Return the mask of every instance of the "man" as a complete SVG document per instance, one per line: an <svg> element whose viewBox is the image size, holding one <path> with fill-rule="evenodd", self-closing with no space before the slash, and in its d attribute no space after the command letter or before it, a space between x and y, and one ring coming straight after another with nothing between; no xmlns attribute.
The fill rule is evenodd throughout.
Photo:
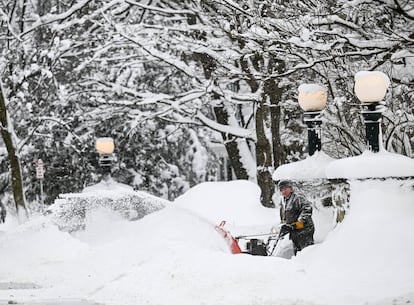
<svg viewBox="0 0 414 305"><path fill-rule="evenodd" d="M312 217L312 207L310 202L303 197L296 194L293 190L292 182L288 180L281 180L278 184L279 189L283 197L282 203L280 209L280 216L282 224L282 229L290 231L290 238L293 242L295 255L299 251L308 246L314 244L313 234L315 229Z"/></svg>

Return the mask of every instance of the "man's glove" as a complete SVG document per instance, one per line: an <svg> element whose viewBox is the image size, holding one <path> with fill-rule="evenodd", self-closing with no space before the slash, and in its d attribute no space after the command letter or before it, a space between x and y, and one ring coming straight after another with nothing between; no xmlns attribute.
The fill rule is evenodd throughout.
<svg viewBox="0 0 414 305"><path fill-rule="evenodd" d="M295 229L303 229L304 225L304 223L300 221L297 221L292 224L293 225Z"/></svg>
<svg viewBox="0 0 414 305"><path fill-rule="evenodd" d="M281 235L282 235L292 232L294 230L294 226L290 224L282 224L280 230Z"/></svg>

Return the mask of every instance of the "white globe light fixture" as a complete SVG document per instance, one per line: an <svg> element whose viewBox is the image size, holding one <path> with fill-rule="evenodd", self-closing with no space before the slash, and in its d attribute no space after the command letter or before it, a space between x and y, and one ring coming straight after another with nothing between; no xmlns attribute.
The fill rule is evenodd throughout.
<svg viewBox="0 0 414 305"><path fill-rule="evenodd" d="M388 76L382 72L376 71L361 71L355 74L355 93L359 100L364 103L377 103L383 100L385 96L390 83Z"/></svg>
<svg viewBox="0 0 414 305"><path fill-rule="evenodd" d="M109 137L104 137L106 138L99 138L96 140L96 144L95 146L97 151L100 155L111 154L113 153L114 149L114 143L113 139Z"/></svg>
<svg viewBox="0 0 414 305"><path fill-rule="evenodd" d="M383 101L390 83L388 76L382 72L378 71L361 71L355 74L355 85L354 90L357 97L361 102L361 113L363 117L366 131L366 142L369 149L374 152L378 152L380 150L381 124L382 113L385 109L385 104Z"/></svg>
<svg viewBox="0 0 414 305"><path fill-rule="evenodd" d="M113 153L115 148L114 141L111 137L102 137L104 138L100 138L96 139L95 147L97 151L99 154L99 165L110 170L110 168L114 159Z"/></svg>
<svg viewBox="0 0 414 305"><path fill-rule="evenodd" d="M321 85L315 84L303 84L298 87L299 94L298 98L299 104L302 109L307 112L311 111L320 111L324 109L326 105L327 101L327 89Z"/></svg>
<svg viewBox="0 0 414 305"><path fill-rule="evenodd" d="M298 89L299 92L298 99L300 107L304 110L304 121L307 126L308 130L308 149L309 155L313 155L317 151L321 151L321 128L322 120L320 115L322 110L324 109L327 103L327 89L321 85L315 84L301 84Z"/></svg>

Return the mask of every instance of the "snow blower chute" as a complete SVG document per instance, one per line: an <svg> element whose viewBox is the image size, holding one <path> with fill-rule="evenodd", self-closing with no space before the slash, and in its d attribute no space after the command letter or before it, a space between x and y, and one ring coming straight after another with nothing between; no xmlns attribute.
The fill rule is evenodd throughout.
<svg viewBox="0 0 414 305"><path fill-rule="evenodd" d="M216 231L220 233L226 241L230 248L232 254L237 254L242 253L242 251L239 246L237 241L236 240L230 233L230 232L224 229L224 225L226 224L226 221L223 220L220 224L215 226Z"/></svg>

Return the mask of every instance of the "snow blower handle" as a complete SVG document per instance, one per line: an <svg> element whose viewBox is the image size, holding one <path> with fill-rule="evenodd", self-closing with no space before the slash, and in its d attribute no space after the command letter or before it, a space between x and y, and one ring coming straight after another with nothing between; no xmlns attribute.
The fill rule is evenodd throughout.
<svg viewBox="0 0 414 305"><path fill-rule="evenodd" d="M236 236L235 238L236 240L243 239L249 239L253 237L265 236L276 235L273 233L262 233L258 234L248 235L244 235Z"/></svg>
<svg viewBox="0 0 414 305"><path fill-rule="evenodd" d="M273 246L271 250L268 255L271 256L272 256L275 250L277 245L281 239L283 239L284 236L290 233L294 230L294 226L289 224L282 224L280 227L279 233L276 238Z"/></svg>

